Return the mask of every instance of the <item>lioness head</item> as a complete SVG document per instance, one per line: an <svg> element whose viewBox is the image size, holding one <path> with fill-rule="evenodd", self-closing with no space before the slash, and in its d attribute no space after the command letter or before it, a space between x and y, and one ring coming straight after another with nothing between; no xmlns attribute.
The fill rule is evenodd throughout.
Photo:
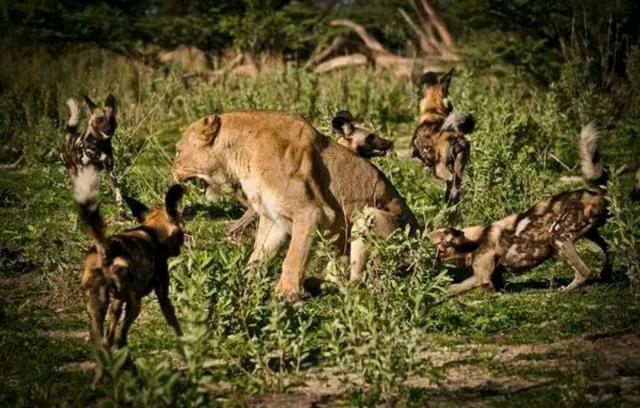
<svg viewBox="0 0 640 408"><path fill-rule="evenodd" d="M207 198L213 200L217 199L221 187L227 180L224 162L224 154L223 150L216 141L220 128L220 117L216 115L211 115L202 118L190 124L183 133L181 138L176 145L176 156L172 168L172 177L178 182L194 179L203 179L207 184Z"/></svg>
<svg viewBox="0 0 640 408"><path fill-rule="evenodd" d="M332 121L333 128L340 136L337 143L351 150L360 156L367 159L379 156L384 156L393 146L393 142L367 130L358 126L350 112L346 111L341 111L336 114Z"/></svg>
<svg viewBox="0 0 640 408"><path fill-rule="evenodd" d="M452 111L452 107L447 99L448 97L449 88L453 73L453 68L438 80L438 76L432 72L428 72L423 75L420 82L420 100L419 104L420 108L420 115L428 113L437 114L444 116L448 115Z"/></svg>

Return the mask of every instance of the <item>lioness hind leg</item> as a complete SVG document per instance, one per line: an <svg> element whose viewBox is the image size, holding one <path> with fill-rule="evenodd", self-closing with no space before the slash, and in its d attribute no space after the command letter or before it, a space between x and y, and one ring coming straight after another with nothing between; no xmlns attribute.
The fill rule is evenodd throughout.
<svg viewBox="0 0 640 408"><path fill-rule="evenodd" d="M386 236L392 233L395 229L399 227L397 216L389 212L373 208L364 208L362 216L355 221L351 233L356 235L356 239L351 243L350 264L351 268L350 277L350 281L356 281L360 279L367 263L370 253L365 243L363 236L370 232L378 236Z"/></svg>
<svg viewBox="0 0 640 408"><path fill-rule="evenodd" d="M581 287L591 278L593 274L587 265L582 261L577 252L573 243L567 239L563 241L556 241L554 245L557 249L558 253L570 266L574 272L574 280L567 286L560 289L562 290L569 291Z"/></svg>

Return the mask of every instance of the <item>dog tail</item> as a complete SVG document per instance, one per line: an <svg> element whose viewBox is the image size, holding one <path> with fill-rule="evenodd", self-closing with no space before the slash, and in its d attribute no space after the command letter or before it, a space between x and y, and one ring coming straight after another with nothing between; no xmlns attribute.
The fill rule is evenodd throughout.
<svg viewBox="0 0 640 408"><path fill-rule="evenodd" d="M67 124L67 132L74 134L77 132L80 116L78 104L73 98L67 99L67 106L69 107L70 115Z"/></svg>
<svg viewBox="0 0 640 408"><path fill-rule="evenodd" d="M634 175L634 188L631 193L631 200L636 201L640 201L640 164L636 169Z"/></svg>
<svg viewBox="0 0 640 408"><path fill-rule="evenodd" d="M77 176L72 177L74 200L78 206L79 216L81 221L87 232L94 240L97 253L104 257L105 252L105 232L106 226L100 211L99 195L98 191L99 181L98 172L96 168L92 166L83 166L78 169Z"/></svg>
<svg viewBox="0 0 640 408"><path fill-rule="evenodd" d="M601 188L605 188L608 180L608 174L601 164L600 159L599 148L602 136L592 121L582 128L580 133L579 148L579 154L581 162L581 170L585 179L593 185Z"/></svg>
<svg viewBox="0 0 640 408"><path fill-rule="evenodd" d="M473 132L475 125L475 117L471 114L464 114L452 111L445 119L441 127L441 131L453 131L458 133L467 134Z"/></svg>

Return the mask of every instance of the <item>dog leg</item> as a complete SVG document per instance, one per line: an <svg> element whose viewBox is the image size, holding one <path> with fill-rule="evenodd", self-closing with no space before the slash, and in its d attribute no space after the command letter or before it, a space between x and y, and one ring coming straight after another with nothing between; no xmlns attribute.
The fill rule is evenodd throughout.
<svg viewBox="0 0 640 408"><path fill-rule="evenodd" d="M126 346L127 342L128 331L135 320L138 316L141 310L141 304L139 299L131 299L126 302L126 308L125 317L122 325L117 343L119 348Z"/></svg>
<svg viewBox="0 0 640 408"><path fill-rule="evenodd" d="M583 286L586 281L591 278L593 274L586 264L582 261L577 252L572 241L564 240L566 241L555 241L555 246L558 251L558 253L570 266L574 272L574 279L569 285L560 289L560 290L565 291L573 290L582 286Z"/></svg>
<svg viewBox="0 0 640 408"><path fill-rule="evenodd" d="M258 268L266 257L276 252L286 240L289 235L288 230L288 221L281 219L274 221L264 216L260 216L258 227L254 243L254 247L251 255L249 261L250 268Z"/></svg>
<svg viewBox="0 0 640 408"><path fill-rule="evenodd" d="M610 251L607 243L602 237L599 233L597 229L593 229L585 234L585 237L600 247L603 252L605 256L605 261L602 269L600 275L600 280L607 282L607 281L611 281L612 265L612 255Z"/></svg>
<svg viewBox="0 0 640 408"><path fill-rule="evenodd" d="M119 322L121 315L123 307L123 302L118 299L114 299L110 305L109 312L109 327L107 333L107 347L109 348L113 345L116 333L117 326Z"/></svg>
<svg viewBox="0 0 640 408"><path fill-rule="evenodd" d="M473 269L473 275L462 282L456 284L452 284L446 292L451 296L456 296L463 293L478 287L483 287L488 290L494 289L492 278L496 266L495 261L495 256L493 252L489 252L480 255L475 258L472 265Z"/></svg>
<svg viewBox="0 0 640 408"><path fill-rule="evenodd" d="M239 241L241 236L246 229L259 217L253 208L249 207L241 217L241 218L235 221L226 229L225 233L226 237L234 241Z"/></svg>
<svg viewBox="0 0 640 408"><path fill-rule="evenodd" d="M111 189L118 207L119 215L120 219L126 219L126 211L124 206L124 202L121 190L118 182L114 172L113 165L109 165L108 168Z"/></svg>
<svg viewBox="0 0 640 408"><path fill-rule="evenodd" d="M317 229L322 216L322 212L321 208L312 207L298 212L293 220L291 240L286 256L283 263L282 272L281 276L276 288L277 292L285 296L287 302L295 302L299 297L301 289L301 283L304 276L304 269L306 265L312 242L313 236Z"/></svg>
<svg viewBox="0 0 640 408"><path fill-rule="evenodd" d="M157 297L163 314L167 322L174 330L177 337L182 337L183 334L176 316L174 308L168 296L168 284L161 284L155 287L155 292Z"/></svg>
<svg viewBox="0 0 640 408"><path fill-rule="evenodd" d="M91 289L88 293L86 306L90 319L90 337L96 348L103 349L105 345L103 336L104 332L104 321L109 305L108 295L103 287L100 287L95 289Z"/></svg>

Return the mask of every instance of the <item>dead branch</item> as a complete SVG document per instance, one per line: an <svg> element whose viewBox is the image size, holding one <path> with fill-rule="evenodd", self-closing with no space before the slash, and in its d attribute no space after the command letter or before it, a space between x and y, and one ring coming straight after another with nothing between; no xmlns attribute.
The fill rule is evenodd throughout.
<svg viewBox="0 0 640 408"><path fill-rule="evenodd" d="M17 168L23 160L25 158L25 154L23 153L17 160L12 163L6 164L0 164L0 169L4 170L8 170Z"/></svg>
<svg viewBox="0 0 640 408"><path fill-rule="evenodd" d="M414 31L418 37L420 47L423 52L428 53L432 53L437 52L437 49L431 44L430 39L424 31L419 27L417 25L411 18L403 9L399 8L399 12L405 20Z"/></svg>
<svg viewBox="0 0 640 408"><path fill-rule="evenodd" d="M437 13L433 7L425 0L420 0L422 7L438 33L438 34L446 46L451 48L455 48L455 42L451 34L446 27L445 23Z"/></svg>
<svg viewBox="0 0 640 408"><path fill-rule="evenodd" d="M362 66L367 65L368 61L366 56L363 54L357 53L348 55L336 57L318 65L315 69L315 72L321 73L330 71L339 68L350 66Z"/></svg>
<svg viewBox="0 0 640 408"><path fill-rule="evenodd" d="M303 68L307 69L316 64L324 60L339 48L343 46L346 42L346 39L342 36L337 36L328 47L311 58L306 62Z"/></svg>
<svg viewBox="0 0 640 408"><path fill-rule="evenodd" d="M352 30L362 39L365 44L372 52L377 53L389 53L375 38L368 33L364 27L352 21L344 19L339 20L335 20L331 22L331 25L337 26L341 26L346 27Z"/></svg>

